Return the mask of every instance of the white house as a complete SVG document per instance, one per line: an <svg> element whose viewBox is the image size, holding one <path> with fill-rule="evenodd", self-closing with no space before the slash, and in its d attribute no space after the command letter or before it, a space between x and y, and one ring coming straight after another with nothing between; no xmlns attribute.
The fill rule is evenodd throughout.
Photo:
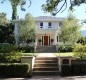
<svg viewBox="0 0 86 80"><path fill-rule="evenodd" d="M64 18L53 17L49 16L40 16L38 17L34 17L36 25L36 33L35 34L36 38L35 43L36 46L43 46L56 45L59 43L59 39L60 27L61 23ZM17 44L18 40L18 28L19 20L16 20L15 23L15 27L14 31L16 42Z"/></svg>

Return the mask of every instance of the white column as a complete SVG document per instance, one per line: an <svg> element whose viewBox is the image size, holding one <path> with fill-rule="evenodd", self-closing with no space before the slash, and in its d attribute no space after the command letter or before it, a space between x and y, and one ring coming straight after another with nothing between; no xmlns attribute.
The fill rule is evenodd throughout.
<svg viewBox="0 0 86 80"><path fill-rule="evenodd" d="M54 45L56 45L57 41L57 33L55 33L54 40Z"/></svg>

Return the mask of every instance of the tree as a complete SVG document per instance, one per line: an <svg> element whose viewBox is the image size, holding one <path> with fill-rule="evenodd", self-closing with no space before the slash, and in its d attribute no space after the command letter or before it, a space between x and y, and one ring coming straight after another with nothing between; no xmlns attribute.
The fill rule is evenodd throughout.
<svg viewBox="0 0 86 80"><path fill-rule="evenodd" d="M25 11L25 8L23 8L23 4L24 6L26 2L26 0L9 0L11 4L12 8L12 20L15 20L17 16L17 9L18 5L21 5L21 10L24 11ZM7 0L2 0L1 3L2 3ZM31 5L31 1L29 0L30 1L30 5L29 6Z"/></svg>
<svg viewBox="0 0 86 80"><path fill-rule="evenodd" d="M86 60L86 45L79 44L75 44L74 47L74 51L73 49L74 53L74 57L82 60Z"/></svg>
<svg viewBox="0 0 86 80"><path fill-rule="evenodd" d="M28 14L26 14L25 19L25 21L21 21L20 25L19 34L20 36L20 40L24 41L25 43L29 40L34 40L35 38L35 23L34 19L30 13Z"/></svg>
<svg viewBox="0 0 86 80"><path fill-rule="evenodd" d="M80 44L86 45L86 37L80 37L77 42L78 43L82 43Z"/></svg>
<svg viewBox="0 0 86 80"><path fill-rule="evenodd" d="M49 12L53 15L55 15L61 11L62 12L67 8L68 0L46 0L46 3L42 5L43 9L45 12ZM86 3L86 0L70 0L70 5L69 9L72 10L73 10L74 5L75 6L79 6L84 3ZM59 8L60 3L61 5Z"/></svg>
<svg viewBox="0 0 86 80"><path fill-rule="evenodd" d="M8 21L6 17L6 13L0 13L0 43L4 43L5 42L9 43L13 43L14 39L13 30L14 32L13 25L9 22L11 21Z"/></svg>
<svg viewBox="0 0 86 80"><path fill-rule="evenodd" d="M6 25L8 21L6 17L6 13L0 13L0 25Z"/></svg>
<svg viewBox="0 0 86 80"><path fill-rule="evenodd" d="M61 31L60 38L61 40L65 45L68 44L72 45L76 43L79 38L81 37L80 28L80 27L76 18L75 18L71 15L69 15L67 19L66 19L62 22Z"/></svg>

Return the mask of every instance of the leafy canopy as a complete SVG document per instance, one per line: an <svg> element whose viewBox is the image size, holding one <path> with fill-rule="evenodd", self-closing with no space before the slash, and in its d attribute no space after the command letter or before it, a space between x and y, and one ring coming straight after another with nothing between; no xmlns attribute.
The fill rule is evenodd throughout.
<svg viewBox="0 0 86 80"><path fill-rule="evenodd" d="M19 30L20 39L25 42L27 42L27 40L34 40L35 36L35 23L34 19L30 13L28 14L26 14L25 19L25 21L21 21L20 26L20 32Z"/></svg>
<svg viewBox="0 0 86 80"><path fill-rule="evenodd" d="M64 44L68 44L72 45L76 43L79 37L81 37L80 28L80 27L76 18L73 16L69 14L68 18L63 21L61 27L61 31L60 38L61 40Z"/></svg>
<svg viewBox="0 0 86 80"><path fill-rule="evenodd" d="M53 15L55 15L61 11L62 13L67 7L68 1L70 2L70 6L69 9L72 10L73 10L74 5L75 6L79 6L84 3L86 3L86 0L50 0L46 0L46 3L42 5L42 7L45 12L49 12ZM61 5L61 6L60 7L60 5Z"/></svg>

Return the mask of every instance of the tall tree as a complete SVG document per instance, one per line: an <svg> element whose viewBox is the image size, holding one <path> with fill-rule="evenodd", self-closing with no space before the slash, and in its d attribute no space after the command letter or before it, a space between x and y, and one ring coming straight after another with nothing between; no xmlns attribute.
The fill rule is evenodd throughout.
<svg viewBox="0 0 86 80"><path fill-rule="evenodd" d="M61 31L60 37L61 41L65 44L67 44L67 43L71 45L75 44L80 37L81 37L80 28L80 27L76 18L71 15L69 15L67 19L66 19L62 22Z"/></svg>
<svg viewBox="0 0 86 80"><path fill-rule="evenodd" d="M6 13L0 13L0 25L6 25L8 21L6 17Z"/></svg>
<svg viewBox="0 0 86 80"><path fill-rule="evenodd" d="M19 32L20 38L20 40L24 41L25 43L29 40L34 40L35 38L35 25L36 27L34 19L30 13L28 14L26 14L25 19L25 21L21 21L20 26Z"/></svg>
<svg viewBox="0 0 86 80"><path fill-rule="evenodd" d="M17 16L17 8L19 4L21 6L21 10L24 11L25 11L25 8L23 8L23 4L24 6L26 4L26 0L9 0L11 4L12 8L12 20L15 20ZM7 0L2 0L1 3L2 3ZM31 5L31 1L29 0L30 1L30 5L29 6Z"/></svg>
<svg viewBox="0 0 86 80"><path fill-rule="evenodd" d="M67 7L68 1L70 1L70 8L69 6L70 10L73 10L73 7L76 6L80 6L80 4L86 3L86 0L46 0L46 3L42 5L43 9L45 12L49 12L53 15L55 15L61 11L62 13ZM61 5L60 7L58 6Z"/></svg>

